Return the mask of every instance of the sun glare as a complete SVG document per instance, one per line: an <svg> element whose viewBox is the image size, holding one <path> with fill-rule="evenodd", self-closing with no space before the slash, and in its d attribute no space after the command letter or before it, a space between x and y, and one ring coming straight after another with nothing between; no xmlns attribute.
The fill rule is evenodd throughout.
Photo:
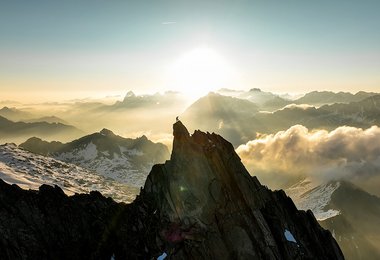
<svg viewBox="0 0 380 260"><path fill-rule="evenodd" d="M184 93L190 97L195 98L206 94L211 91L224 87L232 87L234 79L234 74L233 70L226 61L219 53L212 49L206 48L198 48L183 54L179 59L175 61L169 69L169 84L171 88Z"/></svg>

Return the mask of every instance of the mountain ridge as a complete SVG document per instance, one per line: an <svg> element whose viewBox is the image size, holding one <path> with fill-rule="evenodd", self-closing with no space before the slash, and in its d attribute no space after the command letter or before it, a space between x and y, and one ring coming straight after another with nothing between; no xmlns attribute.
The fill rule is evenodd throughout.
<svg viewBox="0 0 380 260"><path fill-rule="evenodd" d="M70 163L92 170L105 177L140 188L144 183L145 179L151 168L154 164L163 162L169 158L169 152L166 146L160 143L155 143L149 140L145 135L134 139L121 137L115 134L110 130L104 128L98 132L84 136L80 138L67 143L55 142L47 142L37 138L30 138L19 146L31 152L52 157L59 160Z"/></svg>
<svg viewBox="0 0 380 260"><path fill-rule="evenodd" d="M378 93L372 92L368 92L360 91L354 94L347 92L317 91L313 91L307 93L302 97L296 100L295 99L295 103L300 104L320 105L322 104L343 103L358 102L372 96L377 95L378 95Z"/></svg>
<svg viewBox="0 0 380 260"><path fill-rule="evenodd" d="M192 136L179 120L173 127L173 152L170 160L162 165L155 165L148 177L141 196L155 197L159 206L158 211L163 212L163 217L183 230L188 230L192 239L175 253L179 257L187 257L192 247L197 247L200 239L204 241L202 246L207 249L194 252L190 257L198 258L279 259L305 259L311 257L317 259L328 258L333 259L343 257L336 243L329 232L320 229L311 211L305 212L298 211L291 200L282 190L273 192L260 184L256 177L251 177L242 164L231 143L216 134L204 133L196 129ZM317 242L314 237L320 236L320 240L325 241L322 248L316 244L314 249L309 245ZM286 236L286 232L290 232L297 242L293 245ZM187 234L183 234L174 241L179 243L185 239ZM172 230L168 230L167 242L172 242ZM228 212L236 212L236 217L230 217ZM206 234L215 234L210 236Z"/></svg>
<svg viewBox="0 0 380 260"><path fill-rule="evenodd" d="M345 259L330 232L321 228L310 211L298 211L290 198L282 191L273 192L261 185L255 177L251 177L245 169L230 143L218 135L196 131L191 136L180 121L173 125L174 138L171 159L162 164L156 164L152 169L139 196L130 204L116 203L96 192L68 197L57 187L41 186L39 191L25 191L0 181L0 202L6 206L0 208L0 232L8 235L0 237L0 253L7 258L25 258L39 255L41 259L54 258L63 259L67 258L136 259L150 259L165 255L172 259L312 259ZM26 235L11 230L22 230Z"/></svg>

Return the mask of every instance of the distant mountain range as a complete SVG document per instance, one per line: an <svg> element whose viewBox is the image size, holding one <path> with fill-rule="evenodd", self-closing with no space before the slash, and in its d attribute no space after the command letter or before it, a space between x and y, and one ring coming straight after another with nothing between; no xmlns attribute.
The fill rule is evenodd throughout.
<svg viewBox="0 0 380 260"><path fill-rule="evenodd" d="M155 109L162 110L179 106L186 104L186 97L180 93L175 91L167 91L163 93L159 93L140 95L136 94L132 91L128 91L124 97L122 101L117 101L112 104L107 104L99 102L93 102L85 101L75 103L70 113L76 113L72 110L84 110L90 113L115 113L129 111L148 110Z"/></svg>
<svg viewBox="0 0 380 260"><path fill-rule="evenodd" d="M178 92L170 91L165 92L164 94L156 93L152 95L136 95L133 91L129 91L124 97L123 101L118 101L114 104L108 107L110 109L123 109L150 108L161 109L174 106L184 102L185 97Z"/></svg>
<svg viewBox="0 0 380 260"><path fill-rule="evenodd" d="M129 202L133 201L139 189L124 183L120 183L108 178L106 178L94 172L76 165L60 161L52 158L34 154L18 147L13 144L0 145L0 179L12 184L16 184L25 189L37 189L41 184L57 185L63 189L67 194L71 195L75 193L88 193L95 190L99 191L106 196L108 196L118 201Z"/></svg>
<svg viewBox="0 0 380 260"><path fill-rule="evenodd" d="M330 230L340 246L347 260L348 259L380 259L380 198L370 194L347 181L333 181L321 184L317 184L311 180L305 179L287 189L286 192L293 200L299 209L307 210L311 209L323 227Z"/></svg>
<svg viewBox="0 0 380 260"><path fill-rule="evenodd" d="M272 111L285 107L285 106L293 103L296 104L306 104L314 106L319 106L332 104L337 103L343 103L358 102L372 96L378 95L380 93L368 92L360 91L354 94L349 92L316 91L309 92L302 96L294 99L285 98L290 95L280 95L269 92L265 92L258 88L253 88L248 91L241 91L230 89L225 89L225 88L217 91L220 95L230 96L248 100L256 104L261 110Z"/></svg>
<svg viewBox="0 0 380 260"><path fill-rule="evenodd" d="M190 104L186 97L177 92L168 92L149 95L138 95L130 91L125 95L124 99L111 104L86 100L73 103L55 104L49 104L39 111L37 107L24 108L4 107L0 110L0 116L14 122L34 123L38 122L57 123L68 126L74 125L85 131L80 134L66 135L62 133L56 135L57 129L49 130L50 136L38 127L34 128L34 132L30 134L30 129L19 139L13 138L20 135L19 128L14 134L8 131L8 138L2 141L20 142L20 140L35 136L48 140L68 141L101 128L109 128L119 132L136 134L151 133L157 136L169 135L170 130L166 126L171 124L178 114L191 129L200 128L219 133L229 138L235 146L257 137L255 132L264 133L273 133L290 127L295 124L302 124L310 128L323 128L330 129L342 125L352 125L360 127L367 127L376 122L378 110L373 110L374 114L369 116L364 104L370 98L376 99L376 93L362 91L354 94L344 92L316 91L305 94L302 98L293 99L285 98L286 96L264 91L257 88L253 88L248 91L243 91L228 89L221 89L202 98ZM55 107L51 112L55 116L47 116L51 107ZM362 107L365 108L361 115L359 112ZM82 120L85 113L87 120Z"/></svg>
<svg viewBox="0 0 380 260"><path fill-rule="evenodd" d="M183 114L181 118L193 129L200 127L209 131L219 133L229 139L236 146L256 138L257 133L273 133L287 129L293 125L300 124L305 126L310 129L324 129L331 130L343 125L367 128L375 124L380 124L380 95L371 96L357 102L343 103L322 106L318 108L310 105L288 105L273 112L261 112L259 106L248 100L212 93L206 96L201 98L190 106ZM369 95L360 92L353 96L364 96Z"/></svg>
<svg viewBox="0 0 380 260"><path fill-rule="evenodd" d="M63 124L68 125L70 124L66 121L58 117L54 116L44 116L44 117L29 119L24 121L28 123L39 122L55 123L59 123Z"/></svg>
<svg viewBox="0 0 380 260"><path fill-rule="evenodd" d="M0 116L8 119L14 121L21 121L31 119L35 116L32 113L18 109L14 107L8 107L6 106L0 109Z"/></svg>
<svg viewBox="0 0 380 260"><path fill-rule="evenodd" d="M365 128L367 128L373 125L379 125L380 121L380 95L376 95L357 102L343 103L322 106L318 108L312 107L305 107L299 106L287 107L270 114L259 114L258 118L262 120L271 131L279 131L296 124L301 124L311 129L316 128L321 128L330 130L343 125Z"/></svg>
<svg viewBox="0 0 380 260"><path fill-rule="evenodd" d="M56 113L55 115L86 131L86 133L91 133L99 129L106 128L122 133L128 134L139 135L153 133L153 135L170 135L170 127L168 127L174 121L176 116L180 115L191 101L187 100L185 96L177 92L169 91L162 93L139 95L129 91L122 100L111 103L104 103L85 100L66 105L64 110ZM86 120L83 120L83 115L86 115Z"/></svg>
<svg viewBox="0 0 380 260"><path fill-rule="evenodd" d="M145 136L136 139L126 138L116 135L110 130L104 129L99 132L88 135L68 143L54 142L47 142L37 138L30 138L19 146L24 149L38 154L51 156L62 161L75 164L85 168L90 169L107 178L110 178L119 182L128 184L135 187L141 187L144 183L147 175L154 164L166 162L170 155L168 149L165 145L158 143L154 143Z"/></svg>
<svg viewBox="0 0 380 260"><path fill-rule="evenodd" d="M294 101L295 103L300 104L305 104L316 105L316 106L328 104L339 103L344 103L357 102L372 96L377 95L380 93L368 92L360 91L354 94L353 94L349 92L337 92L339 93L328 91L314 91L306 94L302 97Z"/></svg>
<svg viewBox="0 0 380 260"><path fill-rule="evenodd" d="M6 106L0 109L0 116L12 121L16 122L20 121L28 123L40 122L55 123L59 123L63 124L68 125L70 124L66 121L56 116L42 116L40 117L31 112L29 112L25 109L21 110L14 107L8 107Z"/></svg>
<svg viewBox="0 0 380 260"><path fill-rule="evenodd" d="M12 121L0 116L0 142L19 142L28 138L32 136L37 136L45 138L52 140L52 139L65 140L74 138L84 134L83 132L73 126L67 125L60 123L36 122L31 123L21 122L16 122Z"/></svg>

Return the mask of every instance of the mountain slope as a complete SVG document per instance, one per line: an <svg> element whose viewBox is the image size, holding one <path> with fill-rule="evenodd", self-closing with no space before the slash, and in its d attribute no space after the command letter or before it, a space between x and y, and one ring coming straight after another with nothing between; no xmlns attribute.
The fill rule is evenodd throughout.
<svg viewBox="0 0 380 260"><path fill-rule="evenodd" d="M334 231L337 238L343 249L356 256L356 259L380 259L380 198L370 194L348 182L341 182L341 188L336 190L332 195L331 200L328 206L332 208L337 208L342 212L341 215L334 218L326 220L320 223L327 228ZM344 224L352 226L351 230L342 228Z"/></svg>
<svg viewBox="0 0 380 260"><path fill-rule="evenodd" d="M190 129L195 129L199 127L208 131L218 133L228 138L234 144L238 143L241 144L243 140L256 137L256 133L252 129L252 125L260 126L260 123L255 121L254 115L258 112L259 109L257 105L247 100L222 95L214 93L209 93L208 95L199 99L190 106L181 116L181 120L186 121Z"/></svg>
<svg viewBox="0 0 380 260"><path fill-rule="evenodd" d="M298 208L305 210L312 210L316 218L321 221L338 215L340 214L340 211L336 209L326 209L331 200L332 195L340 186L340 182L331 182L324 185L318 185L307 179L305 179L294 185L286 189L286 193L294 200Z"/></svg>
<svg viewBox="0 0 380 260"><path fill-rule="evenodd" d="M318 185L309 180L304 180L287 189L286 192L294 201L298 208L305 210L311 209L319 220L322 226L330 230L334 235L343 252L347 259L380 259L380 198L369 194L350 183L345 181L334 181Z"/></svg>
<svg viewBox="0 0 380 260"><path fill-rule="evenodd" d="M68 194L89 192L93 190L97 190L103 193L104 195L109 196L119 201L131 202L139 190L126 184L122 184L100 176L96 173L77 166L72 164L62 162L55 159L34 154L19 148L12 144L0 145L0 178L10 183L19 185L20 187L28 189L37 189L41 184L58 185Z"/></svg>
<svg viewBox="0 0 380 260"><path fill-rule="evenodd" d="M270 92L266 92L261 90L262 89L254 88L248 91L243 93L238 96L239 98L243 98L248 100L259 106L261 110L266 110L271 111L282 108L283 107L291 103L291 102L282 98L277 95Z"/></svg>
<svg viewBox="0 0 380 260"><path fill-rule="evenodd" d="M102 131L86 136L65 144L57 142L47 142L37 138L30 138L19 146L25 149L38 154L49 155L59 160L75 164L94 171L103 176L123 183L127 183L135 187L140 187L144 184L145 179L151 168L156 163L161 163L169 158L169 151L165 145L158 143L153 143L144 136L134 139L126 138L116 135L111 130L103 129Z"/></svg>
<svg viewBox="0 0 380 260"><path fill-rule="evenodd" d="M327 105L320 108L320 110L326 113L330 113L334 115L340 115L343 121L341 122L351 125L356 126L360 126L364 124L371 125L377 124L378 126L380 123L380 95L376 95L369 97L358 102L352 102L348 104L339 104Z"/></svg>
<svg viewBox="0 0 380 260"><path fill-rule="evenodd" d="M261 110L265 110L272 111L283 107L291 103L290 101L270 92L265 92L258 88L253 88L248 91L242 91L230 89L222 88L216 92L222 95L234 97L251 101L253 103L258 106Z"/></svg>

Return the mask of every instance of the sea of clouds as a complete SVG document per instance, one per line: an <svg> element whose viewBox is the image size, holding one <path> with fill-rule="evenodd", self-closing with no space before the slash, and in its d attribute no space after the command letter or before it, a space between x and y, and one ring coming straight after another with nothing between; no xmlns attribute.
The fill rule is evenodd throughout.
<svg viewBox="0 0 380 260"><path fill-rule="evenodd" d="M366 129L344 126L338 128L330 132L325 130L320 130L310 131L305 127L301 125L295 125L285 131L281 131L275 134L267 135L263 135L240 146L236 150L245 165L252 175L257 175L262 182L273 188L284 188L289 185L302 178L307 177L322 180L327 180L345 179L353 182L370 192L379 195L380 173L380 128L376 126Z"/></svg>

